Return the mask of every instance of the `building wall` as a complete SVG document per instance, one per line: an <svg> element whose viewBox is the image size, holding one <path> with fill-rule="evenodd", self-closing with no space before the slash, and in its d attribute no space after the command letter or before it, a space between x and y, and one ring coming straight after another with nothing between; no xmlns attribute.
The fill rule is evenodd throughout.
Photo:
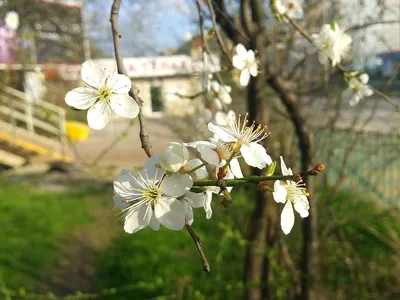
<svg viewBox="0 0 400 300"><path fill-rule="evenodd" d="M139 89L139 96L144 100L143 111L144 115L153 117L164 116L183 116L192 114L203 105L203 97L198 97L195 99L189 99L177 96L176 93L183 95L193 95L199 93L202 89L201 79L193 76L178 76L176 77L168 77L148 79L136 79L132 81ZM152 95L151 91L152 87L159 90L163 107L162 111L154 111L154 105L155 99L152 99Z"/></svg>

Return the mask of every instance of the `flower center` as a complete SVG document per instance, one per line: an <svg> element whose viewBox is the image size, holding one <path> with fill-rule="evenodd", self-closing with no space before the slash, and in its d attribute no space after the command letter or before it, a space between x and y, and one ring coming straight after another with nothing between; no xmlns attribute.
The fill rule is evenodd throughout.
<svg viewBox="0 0 400 300"><path fill-rule="evenodd" d="M221 146L216 148L215 150L217 153L221 162L223 160L227 160L232 156L233 150L232 145L230 144L222 144Z"/></svg>
<svg viewBox="0 0 400 300"><path fill-rule="evenodd" d="M103 100L108 102L110 100L112 93L111 89L105 85L98 90L98 100Z"/></svg>
<svg viewBox="0 0 400 300"><path fill-rule="evenodd" d="M140 190L140 191L145 199L149 202L154 202L160 198L163 193L163 191L155 184L151 184L144 190Z"/></svg>
<svg viewBox="0 0 400 300"><path fill-rule="evenodd" d="M293 2L289 2L288 4L288 8L291 9L293 9L295 6Z"/></svg>
<svg viewBox="0 0 400 300"><path fill-rule="evenodd" d="M230 123L231 128L235 133L236 137L238 141L238 146L245 144L247 145L252 142L256 143L266 138L270 134L265 131L266 127L262 127L261 125L255 126L254 122L248 127L247 113L242 122L240 114L237 120L233 119Z"/></svg>
<svg viewBox="0 0 400 300"><path fill-rule="evenodd" d="M306 189L305 185L306 184L301 181L297 182L292 181L291 180L289 185L286 181L285 184L287 192L287 200L293 202L291 203L296 203L297 201L301 201L302 197L307 196L309 196L309 194Z"/></svg>

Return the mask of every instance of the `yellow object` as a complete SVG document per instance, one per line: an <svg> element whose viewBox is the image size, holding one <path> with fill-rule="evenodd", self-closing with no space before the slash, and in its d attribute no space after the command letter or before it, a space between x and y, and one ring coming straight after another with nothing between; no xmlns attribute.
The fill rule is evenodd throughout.
<svg viewBox="0 0 400 300"><path fill-rule="evenodd" d="M66 129L67 135L70 141L74 142L79 141L86 141L90 132L90 128L86 124L76 121L66 121Z"/></svg>

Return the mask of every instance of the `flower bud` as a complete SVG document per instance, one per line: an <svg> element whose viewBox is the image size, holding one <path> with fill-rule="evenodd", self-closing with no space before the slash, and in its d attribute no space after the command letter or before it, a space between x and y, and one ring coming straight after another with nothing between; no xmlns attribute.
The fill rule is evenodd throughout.
<svg viewBox="0 0 400 300"><path fill-rule="evenodd" d="M228 168L226 167L221 167L218 171L218 179L220 180L225 178L228 172Z"/></svg>
<svg viewBox="0 0 400 300"><path fill-rule="evenodd" d="M159 163L162 168L167 171L174 173L178 172L188 161L189 157L189 153L186 147L179 143L171 142L161 153L159 159Z"/></svg>

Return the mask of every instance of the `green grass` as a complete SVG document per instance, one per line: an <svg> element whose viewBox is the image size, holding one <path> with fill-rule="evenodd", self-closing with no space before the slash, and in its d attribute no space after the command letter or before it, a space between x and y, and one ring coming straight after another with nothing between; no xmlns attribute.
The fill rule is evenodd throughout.
<svg viewBox="0 0 400 300"><path fill-rule="evenodd" d="M0 218L1 222L0 237L0 273L3 282L8 288L17 289L23 287L29 290L35 290L52 276L45 271L59 259L63 245L61 240L64 236L72 233L78 226L90 222L90 217L88 213L88 209L83 202L84 194L41 193L28 186L13 184L0 180Z"/></svg>
<svg viewBox="0 0 400 300"><path fill-rule="evenodd" d="M111 185L100 187L97 191L86 188L79 193L43 193L22 185L0 181L0 218L1 222L0 239L0 299L2 299L1 288L5 286L12 290L24 289L34 292L43 292L43 283L50 281L66 246L74 237L73 233L84 227L87 233L97 244L93 243L95 275L91 280L94 294L105 300L156 299L239 299L243 290L242 274L245 251L244 236L254 202L250 193L237 189L233 194L233 205L227 209L223 208L217 200L213 201L214 214L211 220L206 220L203 209L196 209L193 228L203 241L203 247L211 266L211 273L203 272L199 256L187 231L175 232L162 228L158 233L148 228L131 235L125 233L113 210L111 197L112 191ZM345 299L367 299L374 298L398 299L399 280L394 270L400 270L398 246L400 242L400 225L398 212L389 209L365 196L348 191L342 191L332 198L328 197L326 192L319 197L320 208L319 213L322 263L323 273L319 281L327 299L334 299L336 294L346 295ZM280 299L287 299L292 291L292 277L275 259L271 261L276 274L273 284L279 291ZM285 238L294 261L299 260L301 222L298 217L292 234ZM339 225L326 230L332 219L333 215ZM271 258L280 256L274 249L266 252ZM53 293L59 294L58 290L54 288ZM87 299L78 297L70 299Z"/></svg>

